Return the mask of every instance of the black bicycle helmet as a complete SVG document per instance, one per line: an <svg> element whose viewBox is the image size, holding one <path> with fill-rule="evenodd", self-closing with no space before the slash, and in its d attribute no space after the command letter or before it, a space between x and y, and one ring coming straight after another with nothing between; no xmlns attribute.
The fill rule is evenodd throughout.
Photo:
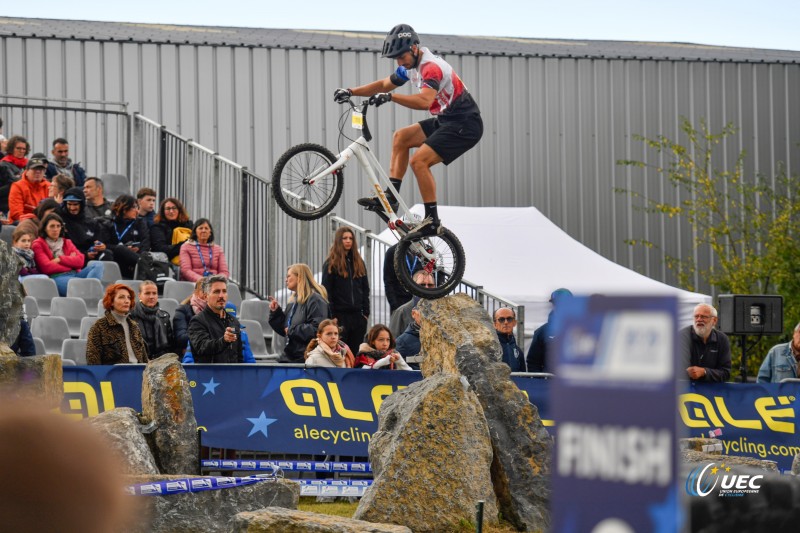
<svg viewBox="0 0 800 533"><path fill-rule="evenodd" d="M406 24L399 24L389 31L384 41L382 52L382 57L395 59L411 49L411 46L420 42L418 35L412 27Z"/></svg>

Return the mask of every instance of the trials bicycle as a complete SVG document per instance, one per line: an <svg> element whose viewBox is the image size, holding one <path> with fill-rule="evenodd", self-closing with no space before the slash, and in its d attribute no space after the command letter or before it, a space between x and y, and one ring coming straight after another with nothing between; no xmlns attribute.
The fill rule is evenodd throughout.
<svg viewBox="0 0 800 533"><path fill-rule="evenodd" d="M306 143L292 147L279 158L273 171L271 184L273 195L279 207L291 217L302 220L313 220L323 217L335 207L342 194L344 177L343 168L354 155L368 177L382 207L373 209L386 224L399 241L394 256L394 266L399 280L409 292L422 298L433 299L445 296L461 282L465 268L465 255L461 243L451 231L441 226L435 236L422 236L415 231L430 221L420 221L411 213L403 200L391 184L388 177L370 148L371 135L367 121L367 112L370 106L377 105L372 97L358 105L348 98L344 103L349 104L352 126L363 133L337 156L321 145ZM400 216L392 209L383 188L388 187L397 200ZM426 277L418 276L423 282L417 283L413 277L421 269L432 275L435 283L424 283ZM343 131L344 122L340 121L339 136L347 138ZM407 257L417 266L409 269Z"/></svg>

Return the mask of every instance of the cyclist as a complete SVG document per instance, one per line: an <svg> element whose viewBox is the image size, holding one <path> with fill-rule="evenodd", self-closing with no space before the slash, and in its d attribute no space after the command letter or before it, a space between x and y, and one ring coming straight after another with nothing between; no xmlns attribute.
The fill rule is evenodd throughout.
<svg viewBox="0 0 800 533"><path fill-rule="evenodd" d="M384 40L382 57L396 59L398 67L390 76L356 88L340 88L335 91L334 100L342 104L351 95L369 97L377 107L389 101L411 109L429 110L433 117L400 129L394 132L389 176L391 183L398 192L409 163L416 177L425 208L425 221L416 229L422 236L436 235L441 224L437 214L436 185L430 168L439 163L447 165L477 144L483 133L483 125L478 106L452 67L440 57L433 54L428 48L419 46L419 37L410 25L400 24L391 29ZM390 92L409 81L418 87L419 93L414 95L396 94ZM378 197L361 198L357 202L369 210L382 210ZM388 189L386 195L393 210L397 210L397 200ZM409 159L410 148L418 149Z"/></svg>

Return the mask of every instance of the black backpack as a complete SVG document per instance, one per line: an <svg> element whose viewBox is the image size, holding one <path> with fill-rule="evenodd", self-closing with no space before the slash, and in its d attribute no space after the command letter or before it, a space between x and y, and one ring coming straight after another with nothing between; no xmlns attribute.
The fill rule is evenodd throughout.
<svg viewBox="0 0 800 533"><path fill-rule="evenodd" d="M140 280L149 280L155 282L158 288L159 294L163 294L163 287L167 280L176 279L170 263L155 260L151 254L147 253L142 253L137 263L135 279Z"/></svg>

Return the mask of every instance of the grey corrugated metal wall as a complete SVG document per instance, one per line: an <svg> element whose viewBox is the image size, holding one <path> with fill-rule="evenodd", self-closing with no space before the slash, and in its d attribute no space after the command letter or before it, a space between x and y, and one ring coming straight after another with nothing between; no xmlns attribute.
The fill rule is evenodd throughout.
<svg viewBox="0 0 800 533"><path fill-rule="evenodd" d="M746 173L774 175L779 160L792 172L800 165L797 143L800 139L800 65L627 59L538 58L458 55L447 57L478 99L486 126L483 142L457 162L436 172L441 203L474 206L535 206L569 234L610 259L660 280L675 283L665 268L661 251L630 248L623 240L639 236L660 243L673 254L695 254L701 263L708 262L704 251L692 252L689 230L677 221L662 223L633 210L628 198L613 192L614 186L646 190L640 173L616 166L617 159L646 157L641 144L631 137L636 134L676 136L681 115L695 122L704 117L714 132L730 121L742 129L739 135L722 147L719 164L732 163L741 148L747 151ZM218 46L79 41L54 39L4 37L0 39L0 93L129 102L128 106L268 178L275 160L288 146L305 141L318 142L337 152L337 122L343 109L330 99L334 87L358 85L389 74L392 65L375 53ZM385 106L371 118L378 158L388 167L392 130L426 116L398 106ZM350 167L343 200L337 213L365 227L376 227L374 219L356 209L354 201L366 188ZM674 197L674 190L666 186L646 192L665 198ZM414 186L406 186L402 194L413 202L420 201ZM97 173L119 169L88 169Z"/></svg>

